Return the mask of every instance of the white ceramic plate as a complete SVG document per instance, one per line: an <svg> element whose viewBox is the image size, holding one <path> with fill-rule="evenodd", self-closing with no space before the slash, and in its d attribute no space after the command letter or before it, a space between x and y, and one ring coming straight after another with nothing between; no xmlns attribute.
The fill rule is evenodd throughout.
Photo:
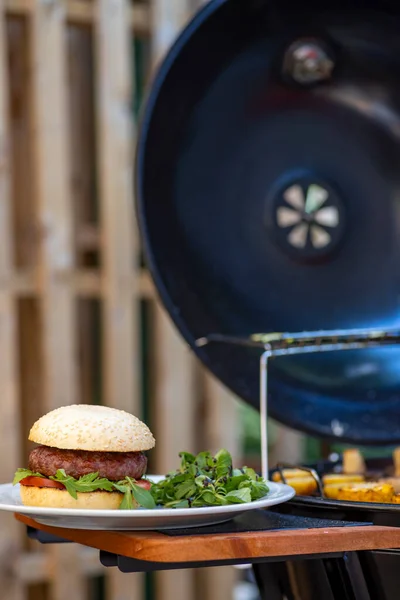
<svg viewBox="0 0 400 600"><path fill-rule="evenodd" d="M250 510L265 508L283 503L294 497L296 491L291 487L280 483L268 482L269 492L264 498L250 503L222 506L181 509L137 509L131 511L64 509L23 506L20 498L19 485L5 484L0 485L0 510L27 515L39 523L50 526L74 529L97 530L149 530L196 527L226 522L243 513ZM148 475L149 480L157 481L165 477Z"/></svg>

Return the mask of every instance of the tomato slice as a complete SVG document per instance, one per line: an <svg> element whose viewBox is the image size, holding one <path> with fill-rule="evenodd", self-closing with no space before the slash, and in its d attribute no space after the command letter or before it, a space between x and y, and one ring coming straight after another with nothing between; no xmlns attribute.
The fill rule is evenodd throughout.
<svg viewBox="0 0 400 600"><path fill-rule="evenodd" d="M28 476L20 481L20 484L27 486L40 487L56 488L61 490L66 489L64 485L60 482L45 478L38 477L34 476ZM144 489L149 490L151 489L151 484L149 481L140 479L135 481L136 484Z"/></svg>
<svg viewBox="0 0 400 600"><path fill-rule="evenodd" d="M141 479L135 481L136 485L143 488L144 489L149 490L151 489L151 485L150 481Z"/></svg>
<svg viewBox="0 0 400 600"><path fill-rule="evenodd" d="M28 476L20 481L20 484L27 486L42 487L54 488L62 490L66 487L60 482L55 481L45 478L38 477L34 476Z"/></svg>

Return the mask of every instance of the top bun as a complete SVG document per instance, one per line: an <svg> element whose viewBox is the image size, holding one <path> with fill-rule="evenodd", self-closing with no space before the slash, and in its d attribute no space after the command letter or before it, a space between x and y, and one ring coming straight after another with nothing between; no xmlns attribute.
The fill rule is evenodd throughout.
<svg viewBox="0 0 400 600"><path fill-rule="evenodd" d="M149 450L155 446L155 440L149 428L136 417L124 411L104 406L79 404L61 407L54 410L41 417L32 427L29 434L29 440L39 444L61 449L109 452L132 452Z"/></svg>

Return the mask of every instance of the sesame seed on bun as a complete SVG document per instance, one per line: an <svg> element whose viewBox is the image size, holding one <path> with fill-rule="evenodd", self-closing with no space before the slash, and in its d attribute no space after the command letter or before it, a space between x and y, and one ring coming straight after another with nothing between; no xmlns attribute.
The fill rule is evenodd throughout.
<svg viewBox="0 0 400 600"><path fill-rule="evenodd" d="M108 452L141 452L149 450L155 446L155 440L149 428L136 417L124 411L104 406L79 404L66 406L56 409L46 414L34 423L29 434L29 440L38 444L60 449Z"/></svg>

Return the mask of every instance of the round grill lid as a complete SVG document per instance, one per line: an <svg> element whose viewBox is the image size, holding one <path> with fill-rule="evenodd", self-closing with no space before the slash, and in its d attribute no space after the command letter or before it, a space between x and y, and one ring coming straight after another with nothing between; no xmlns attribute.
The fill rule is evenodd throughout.
<svg viewBox="0 0 400 600"><path fill-rule="evenodd" d="M180 332L206 366L234 392L257 408L259 400L259 349L223 344L196 345L196 339L215 333L240 337L258 333L396 326L400 323L400 62L399 20L393 2L346 1L306 2L247 0L215 0L198 14L173 47L153 82L141 125L137 156L137 212L147 261L161 298ZM383 348L275 358L270 365L270 415L287 425L322 437L355 442L383 444L400 442L400 348Z"/></svg>

